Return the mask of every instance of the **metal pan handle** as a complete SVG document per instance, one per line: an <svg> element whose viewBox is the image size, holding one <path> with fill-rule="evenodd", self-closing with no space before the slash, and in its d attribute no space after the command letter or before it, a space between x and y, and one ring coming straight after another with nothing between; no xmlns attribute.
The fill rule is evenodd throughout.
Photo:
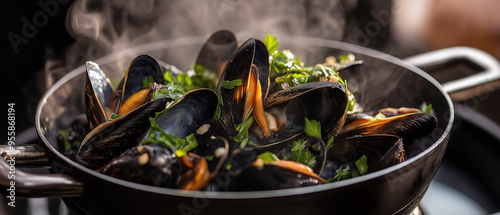
<svg viewBox="0 0 500 215"><path fill-rule="evenodd" d="M483 85L500 79L500 64L497 59L485 52L471 47L451 47L421 54L406 58L404 60L420 68L423 68L440 64L442 64L455 59L466 59L484 68L484 71L462 78L444 83L441 84L447 93L452 93Z"/></svg>
<svg viewBox="0 0 500 215"><path fill-rule="evenodd" d="M44 167L48 166L57 167L57 163L50 162L44 149L36 144L25 144L17 146L0 145L0 154L3 158L0 158L0 190L9 196L22 197L63 197L80 196L83 190L83 183L80 182L67 175L59 174L35 174L27 173L19 169L23 167Z"/></svg>

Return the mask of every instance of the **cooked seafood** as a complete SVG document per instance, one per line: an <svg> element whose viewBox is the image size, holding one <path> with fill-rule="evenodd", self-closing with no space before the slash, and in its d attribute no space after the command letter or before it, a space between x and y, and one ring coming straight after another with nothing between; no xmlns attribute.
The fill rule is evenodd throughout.
<svg viewBox="0 0 500 215"><path fill-rule="evenodd" d="M305 66L290 50L278 51L277 39L268 35L264 41L253 38L248 39L239 46L235 35L228 31L219 31L210 36L201 49L192 71L182 73L161 67L156 59L148 55L141 55L132 60L123 79L114 91L109 80L96 63L87 61L87 74L85 82L85 94L86 114L89 130L76 152L76 162L101 173L125 180L155 186L189 190L230 191L281 189L329 183L371 173L405 161L405 145L432 132L437 127L437 118L431 114L415 108L399 107L389 107L371 112L355 112L356 101L338 72L348 72L352 68L362 68L362 61L356 61L352 55L342 56L339 61L331 57L314 66Z"/></svg>

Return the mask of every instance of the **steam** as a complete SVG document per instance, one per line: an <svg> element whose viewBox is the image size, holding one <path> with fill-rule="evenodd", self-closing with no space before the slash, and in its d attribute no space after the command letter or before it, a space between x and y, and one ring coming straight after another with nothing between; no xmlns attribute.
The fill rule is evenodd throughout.
<svg viewBox="0 0 500 215"><path fill-rule="evenodd" d="M248 1L238 0L171 0L167 1L143 0L122 1L118 0L105 1L87 0L78 0L73 3L67 16L66 24L69 33L76 39L76 43L69 49L66 60L67 64L75 67L82 64L87 60L95 59L134 46L168 39L199 35L208 35L218 30L225 29L230 30L236 33L261 34L265 33L303 35L338 40L342 38L345 21L344 14L340 1L305 0L292 2L276 0ZM243 41L248 38L238 38Z"/></svg>

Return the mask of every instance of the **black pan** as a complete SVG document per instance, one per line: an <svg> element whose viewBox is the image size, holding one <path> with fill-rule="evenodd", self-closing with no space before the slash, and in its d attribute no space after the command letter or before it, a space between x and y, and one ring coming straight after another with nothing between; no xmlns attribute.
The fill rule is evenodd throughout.
<svg viewBox="0 0 500 215"><path fill-rule="evenodd" d="M450 98L437 81L416 67L402 60L383 53L358 46L335 41L313 38L278 35L280 49L289 48L299 55L303 61L310 63L322 62L326 56L337 56L351 53L364 62L362 66L342 74L348 82L348 86L365 110L373 110L389 106L397 107L402 106L418 107L422 102L432 103L438 122L438 128L428 136L406 144L407 161L383 170L347 180L328 184L301 188L270 191L242 192L190 192L138 184L110 177L86 168L64 156L58 151L56 141L58 130L67 128L76 115L84 112L83 86L85 68L81 66L70 72L46 92L38 106L35 124L41 141L40 146L29 146L27 150L19 149L25 156L16 158L20 163L26 158L26 165L35 165L29 159L35 158L43 165L50 165L53 174L46 176L23 176L22 172L17 171L16 194L32 197L51 196L61 196L70 210L79 214L272 214L408 214L417 206L438 169L445 151L454 119L454 109ZM184 70L189 67L207 37L201 36L162 41L130 49L96 60L110 76L121 77L123 69L135 55L146 52L167 63L175 65ZM6 178L9 164L0 161L2 173L1 185L8 188L10 179ZM239 39L248 37L239 35Z"/></svg>

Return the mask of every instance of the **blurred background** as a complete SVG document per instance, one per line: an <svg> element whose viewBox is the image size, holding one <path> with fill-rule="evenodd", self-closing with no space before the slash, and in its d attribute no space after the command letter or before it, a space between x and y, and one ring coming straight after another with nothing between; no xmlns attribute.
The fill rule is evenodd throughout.
<svg viewBox="0 0 500 215"><path fill-rule="evenodd" d="M86 61L96 59L126 48L161 40L191 36L206 35L221 29L227 29L237 33L277 33L316 37L347 42L381 51L402 58L447 47L466 46L477 48L493 56L497 61L500 57L500 2L493 0L395 0L301 0L292 2L275 0L257 1L227 0L198 1L190 0L174 0L166 1L144 0L123 1L67 0L45 0L33 1L19 0L15 1L3 1L1 6L2 44L1 52L4 77L1 82L7 85L8 92L2 95L3 109L7 113L7 103L15 103L17 141L32 140L36 133L33 127L36 106L44 92L65 74ZM456 96L457 112L461 113L442 167L422 204L424 214L490 214L500 210L500 187L493 182L498 179L492 169L474 167L500 164L500 142L498 126L500 122L500 102L499 81L495 79L477 88L469 89ZM38 199L20 200L15 210L5 205L6 198L2 197L0 201L0 210L10 214L67 214L59 199ZM480 72L484 69L472 63L448 62L445 66L429 68L428 72L442 82L448 81L453 77L461 77ZM6 130L6 123L2 123L2 129ZM477 159L492 156L484 161Z"/></svg>

